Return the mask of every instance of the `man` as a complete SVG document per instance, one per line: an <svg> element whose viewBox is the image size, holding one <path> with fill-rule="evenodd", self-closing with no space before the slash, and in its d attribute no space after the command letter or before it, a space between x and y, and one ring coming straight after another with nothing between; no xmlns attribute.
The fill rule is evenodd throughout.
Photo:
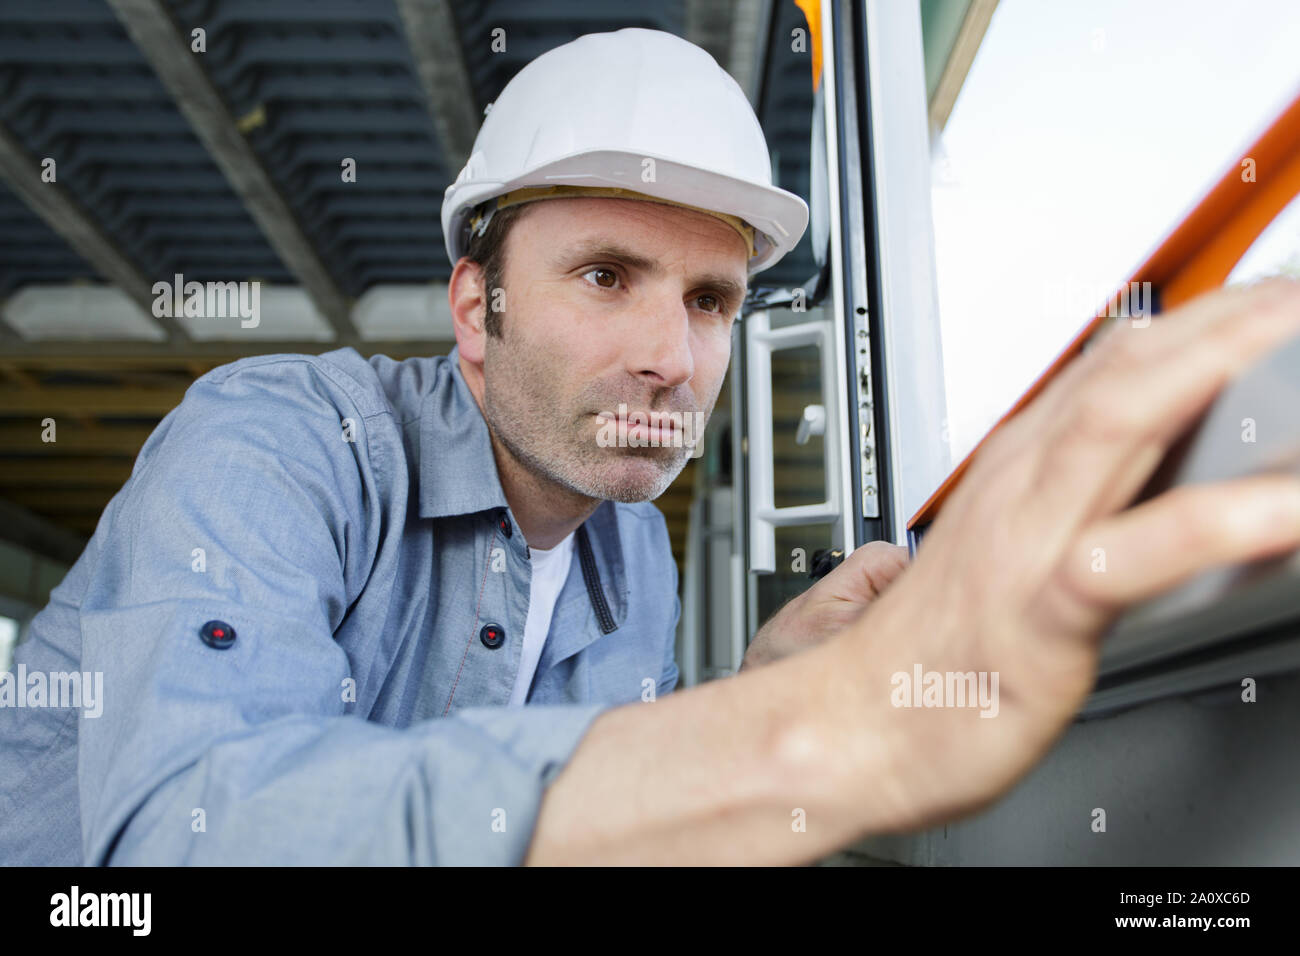
<svg viewBox="0 0 1300 956"><path fill-rule="evenodd" d="M603 443L617 411L710 412L727 364L728 331L747 278L796 242L805 222L797 205L767 183L765 149L740 91L685 42L640 30L580 39L535 61L501 94L444 209L457 348L444 360L365 362L352 352L246 359L204 375L155 432L84 554L37 618L17 658L31 669L103 671L106 701L98 720L38 709L4 726L2 854L6 862L265 863L805 863L869 833L936 824L990 802L1034 765L1091 688L1099 636L1115 613L1211 565L1276 553L1300 545L1300 494L1291 479L1266 478L1161 496L1123 512L1170 445L1235 370L1300 330L1300 298L1286 282L1208 298L1144 329L1117 329L988 441L907 570L897 548L866 546L768 622L752 644L741 675L673 694L672 632L679 614L662 517L647 503L680 470L687 448ZM889 676L918 662L931 669L1001 673L999 719L968 709L897 709ZM1091 548L1101 546L1115 574L1089 575ZM561 586L552 559L577 552ZM540 588L531 551L550 551Z"/></svg>
<svg viewBox="0 0 1300 956"><path fill-rule="evenodd" d="M500 96L444 206L457 348L446 358L365 361L354 351L247 358L202 376L142 448L131 478L106 510L91 544L36 618L14 664L29 674L102 673L102 715L39 707L0 710L0 859L7 863L516 862L523 858L541 794L595 715L614 705L654 700L675 688L676 572L662 515L650 504L680 472L718 396L748 275L773 263L800 239L808 213L800 198L773 187L763 133L737 85L703 51L669 34L630 30L580 39L529 64Z"/></svg>

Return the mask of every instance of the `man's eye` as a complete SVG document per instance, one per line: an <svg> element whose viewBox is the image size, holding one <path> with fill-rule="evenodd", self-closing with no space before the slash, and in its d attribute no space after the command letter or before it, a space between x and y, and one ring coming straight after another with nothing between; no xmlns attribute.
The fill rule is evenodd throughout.
<svg viewBox="0 0 1300 956"><path fill-rule="evenodd" d="M618 281L618 277L612 270L604 269L594 269L582 275L583 277L594 284L604 288L614 288Z"/></svg>
<svg viewBox="0 0 1300 956"><path fill-rule="evenodd" d="M722 304L718 297L710 294L706 294L697 297L696 302L704 311L713 312L720 312L722 309Z"/></svg>

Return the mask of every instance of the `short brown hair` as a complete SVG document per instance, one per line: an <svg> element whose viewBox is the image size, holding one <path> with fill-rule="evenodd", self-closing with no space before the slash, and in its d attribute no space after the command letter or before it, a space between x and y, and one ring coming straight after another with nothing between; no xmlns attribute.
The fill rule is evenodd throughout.
<svg viewBox="0 0 1300 956"><path fill-rule="evenodd" d="M479 264L483 271L485 296L487 303L484 320L485 328L489 336L502 338L501 313L493 310L494 290L503 288L502 284L505 259L505 245L510 227L528 203L521 203L496 211L492 217L482 235L471 234L465 257Z"/></svg>

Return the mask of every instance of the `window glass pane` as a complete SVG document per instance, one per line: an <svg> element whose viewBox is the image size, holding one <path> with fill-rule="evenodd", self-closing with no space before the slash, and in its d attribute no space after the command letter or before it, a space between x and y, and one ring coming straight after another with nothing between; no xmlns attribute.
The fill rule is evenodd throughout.
<svg viewBox="0 0 1300 956"><path fill-rule="evenodd" d="M803 11L789 0L776 6L763 63L763 79L756 108L768 145L772 166L774 184L810 201L811 173L811 140L813 125L814 99L810 45L807 41L808 25ZM774 287L802 284L816 272L810 227L794 249L777 264L754 278L754 285ZM800 31L805 42L794 42L794 31Z"/></svg>
<svg viewBox="0 0 1300 956"><path fill-rule="evenodd" d="M1249 283L1269 276L1286 275L1300 280L1300 196L1293 199L1254 242L1229 276L1226 285Z"/></svg>
<svg viewBox="0 0 1300 956"><path fill-rule="evenodd" d="M1291 0L1142 0L1001 0L942 133L932 131L932 198L945 381L953 461L960 461L1224 172L1240 163L1241 153L1300 90L1300 8Z"/></svg>
<svg viewBox="0 0 1300 956"><path fill-rule="evenodd" d="M801 445L798 441L798 432L805 408L822 403L820 350L813 346L776 351L771 358L772 433L774 506L778 508L813 505L826 499L823 435L809 434Z"/></svg>
<svg viewBox="0 0 1300 956"><path fill-rule="evenodd" d="M808 589L815 582L809 577L814 565L814 557L820 551L832 548L833 530L831 525L819 525L780 527L775 530L775 573L754 576L753 580L757 589L757 616L754 629L766 621L790 599Z"/></svg>

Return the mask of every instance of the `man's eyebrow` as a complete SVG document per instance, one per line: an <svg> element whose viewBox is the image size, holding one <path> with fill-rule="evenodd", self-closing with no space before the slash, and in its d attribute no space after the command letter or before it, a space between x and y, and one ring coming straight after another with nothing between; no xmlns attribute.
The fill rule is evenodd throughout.
<svg viewBox="0 0 1300 956"><path fill-rule="evenodd" d="M602 259L619 262L631 268L653 273L660 268L655 261L617 244L604 240L586 240L563 248L558 251L556 258L563 260L587 260Z"/></svg>
<svg viewBox="0 0 1300 956"><path fill-rule="evenodd" d="M657 262L617 244L604 240L586 240L564 248L559 251L557 258L565 261L580 260L607 260L621 263L628 267L653 274L662 270ZM738 303L744 300L748 286L725 275L710 273L692 277L690 283L692 287L706 288Z"/></svg>
<svg viewBox="0 0 1300 956"><path fill-rule="evenodd" d="M738 305L744 300L747 290L746 284L740 283L727 276L711 274L695 277L692 281L692 286L707 289L723 296Z"/></svg>

